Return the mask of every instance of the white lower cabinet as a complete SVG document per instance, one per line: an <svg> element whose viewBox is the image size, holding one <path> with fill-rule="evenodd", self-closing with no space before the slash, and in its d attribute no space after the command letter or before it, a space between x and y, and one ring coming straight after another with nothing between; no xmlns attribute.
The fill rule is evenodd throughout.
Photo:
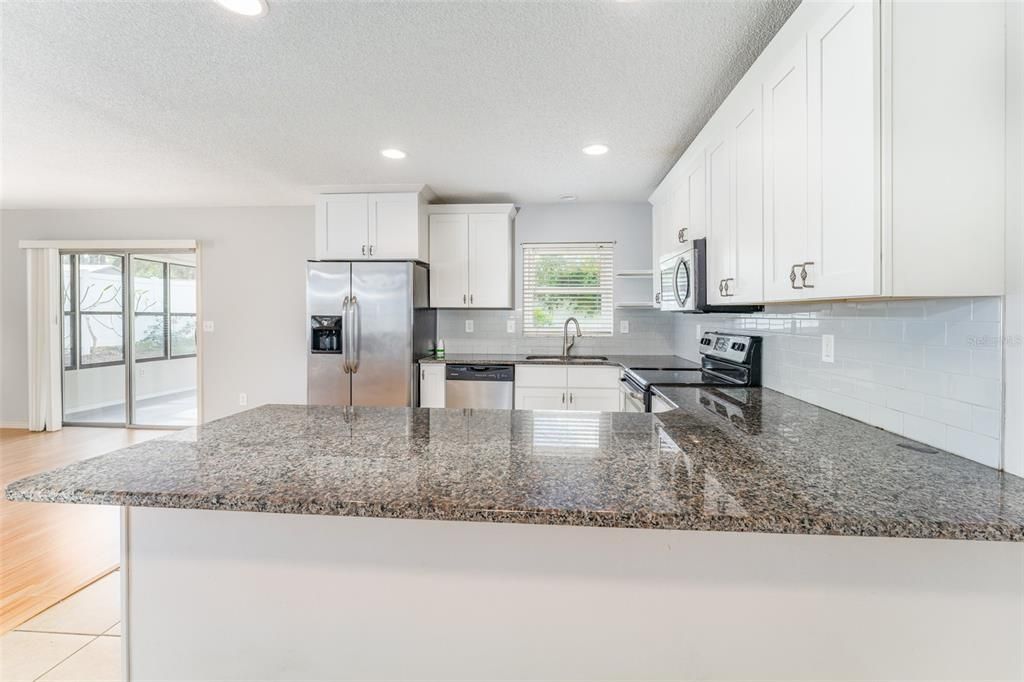
<svg viewBox="0 0 1024 682"><path fill-rule="evenodd" d="M585 367L561 365L516 365L515 409L594 411L620 411L620 400L618 385L621 372L618 367L595 366Z"/></svg>
<svg viewBox="0 0 1024 682"><path fill-rule="evenodd" d="M420 382L419 399L420 407L429 408L445 408L445 397L446 365L442 363L420 363Z"/></svg>
<svg viewBox="0 0 1024 682"><path fill-rule="evenodd" d="M566 408L566 388L528 387L520 387L517 382L515 389L515 398L514 403L516 409L533 410L562 410Z"/></svg>

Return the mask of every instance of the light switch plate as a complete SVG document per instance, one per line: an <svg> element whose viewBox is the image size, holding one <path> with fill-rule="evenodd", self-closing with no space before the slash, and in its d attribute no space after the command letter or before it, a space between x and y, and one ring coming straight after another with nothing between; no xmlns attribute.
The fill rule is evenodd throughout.
<svg viewBox="0 0 1024 682"><path fill-rule="evenodd" d="M247 406L247 394L245 393L240 393L239 396L239 405L242 406Z"/></svg>
<svg viewBox="0 0 1024 682"><path fill-rule="evenodd" d="M204 321L202 327L204 332L214 332L214 322L208 320Z"/></svg>
<svg viewBox="0 0 1024 682"><path fill-rule="evenodd" d="M506 323L506 329L507 333L515 333L515 319L508 319Z"/></svg>
<svg viewBox="0 0 1024 682"><path fill-rule="evenodd" d="M834 335L826 334L822 336L822 362L834 363L834 355L835 351L834 340Z"/></svg>
<svg viewBox="0 0 1024 682"><path fill-rule="evenodd" d="M474 333L474 321L468 318L465 322L465 333Z"/></svg>
<svg viewBox="0 0 1024 682"><path fill-rule="evenodd" d="M621 320L620 323L620 334L629 334L629 320Z"/></svg>

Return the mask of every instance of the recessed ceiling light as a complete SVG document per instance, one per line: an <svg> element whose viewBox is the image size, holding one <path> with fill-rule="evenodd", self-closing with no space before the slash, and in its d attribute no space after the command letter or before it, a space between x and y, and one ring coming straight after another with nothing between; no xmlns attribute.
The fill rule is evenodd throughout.
<svg viewBox="0 0 1024 682"><path fill-rule="evenodd" d="M609 150L609 149L606 145L602 144L593 144L585 147L581 150L585 154L594 156L606 154Z"/></svg>
<svg viewBox="0 0 1024 682"><path fill-rule="evenodd" d="M560 200L569 202L574 201L577 199L576 195L570 194L567 194L560 196Z"/></svg>
<svg viewBox="0 0 1024 682"><path fill-rule="evenodd" d="M264 15L270 10L266 0L215 0L219 5L232 12L246 16L255 17Z"/></svg>
<svg viewBox="0 0 1024 682"><path fill-rule="evenodd" d="M403 159L406 157L406 153L404 151L394 148L389 148L381 150L381 154L386 158L391 159Z"/></svg>

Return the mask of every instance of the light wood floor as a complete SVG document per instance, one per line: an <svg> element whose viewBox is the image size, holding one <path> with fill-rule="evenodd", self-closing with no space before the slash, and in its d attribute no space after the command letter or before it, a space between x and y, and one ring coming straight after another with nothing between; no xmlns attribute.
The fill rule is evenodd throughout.
<svg viewBox="0 0 1024 682"><path fill-rule="evenodd" d="M115 507L10 502L0 496L0 633L6 632L117 567L119 553L119 509ZM56 432L31 432L19 429L0 429L0 486L17 479L169 433L169 431L79 427L68 427Z"/></svg>

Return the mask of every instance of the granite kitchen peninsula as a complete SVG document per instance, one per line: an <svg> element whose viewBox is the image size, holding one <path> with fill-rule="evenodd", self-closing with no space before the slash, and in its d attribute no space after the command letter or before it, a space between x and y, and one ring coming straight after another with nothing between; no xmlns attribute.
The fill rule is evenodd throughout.
<svg viewBox="0 0 1024 682"><path fill-rule="evenodd" d="M123 579L126 679L470 679L985 678L1014 678L1024 663L1024 481L765 389L746 389L747 419L724 419L708 406L708 389L675 389L676 410L664 414L267 406L13 483L5 491L10 500L123 506Z"/></svg>

